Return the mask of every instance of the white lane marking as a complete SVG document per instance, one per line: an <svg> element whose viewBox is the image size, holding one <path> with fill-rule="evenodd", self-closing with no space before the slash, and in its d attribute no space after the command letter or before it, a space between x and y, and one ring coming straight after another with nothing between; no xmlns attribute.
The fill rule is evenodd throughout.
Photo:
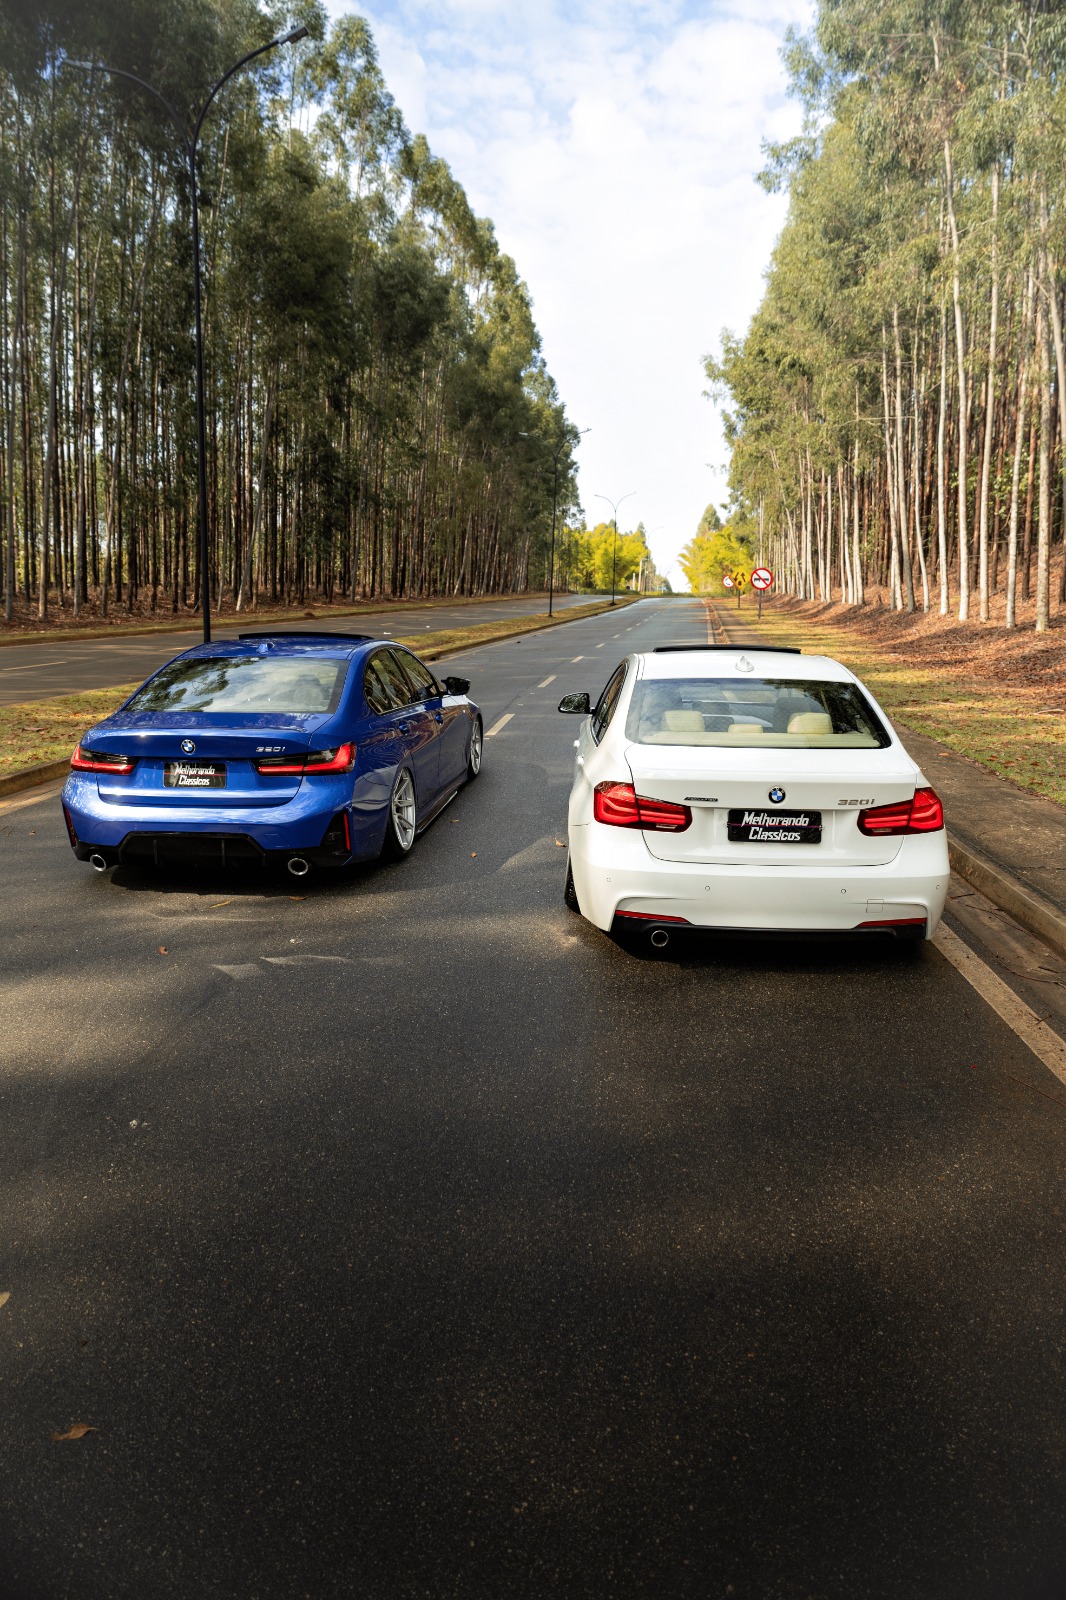
<svg viewBox="0 0 1066 1600"><path fill-rule="evenodd" d="M330 955L301 954L289 956L264 956L259 959L268 963L295 966L304 965L319 962L337 962L351 965L349 958Z"/></svg>
<svg viewBox="0 0 1066 1600"><path fill-rule="evenodd" d="M485 737L490 737L494 736L501 731L506 724L513 718L514 713L506 713L487 731Z"/></svg>
<svg viewBox="0 0 1066 1600"><path fill-rule="evenodd" d="M612 639L616 639L620 637L620 633L616 633L615 635L612 635Z"/></svg>
<svg viewBox="0 0 1066 1600"><path fill-rule="evenodd" d="M1066 1043L994 973L992 969L953 932L942 923L938 928L932 941L944 957L950 962L1012 1030L1061 1082L1066 1086Z"/></svg>
<svg viewBox="0 0 1066 1600"><path fill-rule="evenodd" d="M551 682L555 681L557 675L552 674L548 677L536 687L541 688L547 687Z"/></svg>
<svg viewBox="0 0 1066 1600"><path fill-rule="evenodd" d="M571 659L575 663L584 659L586 659L581 655Z"/></svg>
<svg viewBox="0 0 1066 1600"><path fill-rule="evenodd" d="M596 645L597 649L605 647L606 640Z"/></svg>
<svg viewBox="0 0 1066 1600"><path fill-rule="evenodd" d="M66 661L47 661L43 663L38 662L16 667L6 667L2 669L9 673L39 670L58 665L67 665Z"/></svg>

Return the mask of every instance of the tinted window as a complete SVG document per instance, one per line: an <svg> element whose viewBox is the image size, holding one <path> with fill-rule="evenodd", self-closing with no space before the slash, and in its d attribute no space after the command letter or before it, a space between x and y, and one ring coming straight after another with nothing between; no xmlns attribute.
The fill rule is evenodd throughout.
<svg viewBox="0 0 1066 1600"><path fill-rule="evenodd" d="M644 680L636 685L628 714L626 731L629 739L641 744L744 746L758 745L763 748L875 748L889 745L889 735L858 686L842 681L757 680L715 679Z"/></svg>
<svg viewBox="0 0 1066 1600"><path fill-rule="evenodd" d="M338 704L348 663L343 658L319 658L302 655L236 656L178 660L161 669L129 702L127 709L138 712L221 712L259 714L274 712L292 715L331 714Z"/></svg>
<svg viewBox="0 0 1066 1600"><path fill-rule="evenodd" d="M615 671L602 693L593 713L591 728L594 738L598 741L611 721L618 702L625 676L625 665L623 662Z"/></svg>
<svg viewBox="0 0 1066 1600"><path fill-rule="evenodd" d="M411 698L411 690L392 652L385 650L374 655L368 663L364 674L364 692L371 711L380 714L409 705Z"/></svg>
<svg viewBox="0 0 1066 1600"><path fill-rule="evenodd" d="M416 699L421 700L441 695L441 687L425 664L406 651L397 653L405 674L412 685Z"/></svg>

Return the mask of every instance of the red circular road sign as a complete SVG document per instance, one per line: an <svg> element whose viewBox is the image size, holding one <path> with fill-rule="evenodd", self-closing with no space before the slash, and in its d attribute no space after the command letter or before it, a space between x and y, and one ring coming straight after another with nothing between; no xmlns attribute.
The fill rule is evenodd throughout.
<svg viewBox="0 0 1066 1600"><path fill-rule="evenodd" d="M765 567L758 567L752 572L751 579L752 586L759 590L765 590L771 588L773 581L773 575L771 570Z"/></svg>
<svg viewBox="0 0 1066 1600"><path fill-rule="evenodd" d="M728 574L724 574L721 581L724 587L730 588L734 587L734 579Z"/></svg>

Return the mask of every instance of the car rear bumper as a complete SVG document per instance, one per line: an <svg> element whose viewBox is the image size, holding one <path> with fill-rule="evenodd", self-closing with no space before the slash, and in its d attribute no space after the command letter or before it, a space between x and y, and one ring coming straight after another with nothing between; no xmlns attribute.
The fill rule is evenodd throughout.
<svg viewBox="0 0 1066 1600"><path fill-rule="evenodd" d="M76 858L86 861L95 854L109 864L171 862L230 864L241 860L265 864L299 855L314 865L339 865L379 853L382 828L381 815L352 804L352 780L324 783L281 806L259 807L120 805L100 799L95 781L89 775L71 774L61 797ZM347 815L347 837L341 817Z"/></svg>
<svg viewBox="0 0 1066 1600"><path fill-rule="evenodd" d="M845 867L806 863L789 866L704 865L661 861L652 856L639 832L591 825L571 829L570 846L575 885L582 913L600 929L609 930L620 912L637 913L631 925L655 927L655 919L681 921L696 928L758 932L798 932L835 934L886 930L924 922L925 937L931 938L944 909L950 869L945 833L905 836L894 860L886 865Z"/></svg>

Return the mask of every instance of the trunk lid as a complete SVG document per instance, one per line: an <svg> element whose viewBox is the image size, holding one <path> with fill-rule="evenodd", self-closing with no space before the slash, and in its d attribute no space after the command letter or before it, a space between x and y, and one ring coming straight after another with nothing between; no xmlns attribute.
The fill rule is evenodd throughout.
<svg viewBox="0 0 1066 1600"><path fill-rule="evenodd" d="M630 744L626 756L638 795L690 806L693 823L681 833L644 831L648 850L658 859L699 863L807 867L817 864L846 866L883 865L892 861L901 847L902 836L868 837L857 828L859 810L913 798L918 770L898 745L883 749L781 749L762 751L729 748ZM739 841L729 839L729 811L746 813L758 832L759 819L765 815L821 813L821 839L818 843L768 842L755 837ZM770 790L784 791L784 799L770 801Z"/></svg>
<svg viewBox="0 0 1066 1600"><path fill-rule="evenodd" d="M282 805L296 796L302 780L300 775L273 775L256 771L255 757L292 755L296 758L322 746L318 731L333 719L327 716L222 716L218 714L117 714L84 740L92 749L120 753L135 758L136 764L130 774L98 774L98 791L103 800L118 804L231 807ZM178 762L193 767L225 767L225 785L204 782L202 786L172 787L164 782L167 766Z"/></svg>

